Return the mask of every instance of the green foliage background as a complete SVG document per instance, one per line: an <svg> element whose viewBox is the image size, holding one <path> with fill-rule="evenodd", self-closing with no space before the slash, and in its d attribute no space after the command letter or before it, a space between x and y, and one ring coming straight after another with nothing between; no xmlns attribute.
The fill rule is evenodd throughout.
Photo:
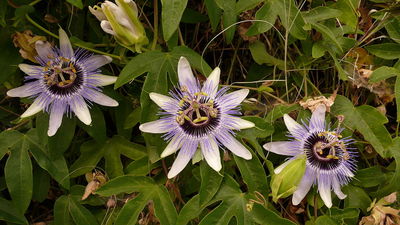
<svg viewBox="0 0 400 225"><path fill-rule="evenodd" d="M0 5L0 129L0 219L6 224L33 224L39 222L56 225L133 224L153 224L172 225L199 224L203 225L300 224L356 224L371 213L369 207L372 202L400 189L400 141L399 137L400 105L395 103L400 97L400 3L395 0L341 0L333 1L311 0L307 1L287 0L187 0L137 1L140 17L150 42L141 53L134 53L121 46L109 35L102 31L96 18L87 10L98 2L94 0L75 0L57 1L1 0ZM204 80L215 66L220 66L222 71L221 86L228 85L233 89L248 88L252 91L242 107L244 115L256 124L255 128L239 132L236 137L244 143L253 154L253 159L247 161L225 152L222 172L218 174L203 161L188 165L181 174L167 181L166 174L174 159L174 155L160 160L160 155L166 144L159 135L143 134L138 130L138 123L157 119L158 107L149 99L148 92L167 93L177 82L176 67L180 56L185 56L190 62L200 80ZM18 118L33 100L6 97L6 90L22 85L24 74L16 66L26 60L22 58L12 40L12 33L28 30L55 43L59 42L54 36L60 26L66 30L75 46L110 55L114 62L102 68L104 74L119 76L114 87L105 87L104 92L121 103L115 109L95 105L91 106L92 126L86 126L74 117L64 117L62 126L55 136L47 137L48 115L44 113L25 119ZM331 209L325 207L314 189L299 206L292 206L290 197L272 203L270 183L273 168L284 162L284 157L268 153L260 147L266 142L286 139L286 129L281 118L286 113L296 116L298 121L305 120L312 114L298 105L299 100L322 95L330 96L337 90L338 94L328 116L345 115L345 135L355 138L358 155L358 170L353 181L342 189L348 196L343 202L336 198ZM87 181L84 175L94 170L101 171L109 180L86 200L81 200ZM390 207L398 209L398 202Z"/></svg>

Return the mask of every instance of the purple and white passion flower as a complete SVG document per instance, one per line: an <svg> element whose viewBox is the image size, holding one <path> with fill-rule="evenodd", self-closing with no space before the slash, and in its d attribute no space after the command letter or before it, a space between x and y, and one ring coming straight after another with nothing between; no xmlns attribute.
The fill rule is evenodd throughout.
<svg viewBox="0 0 400 225"><path fill-rule="evenodd" d="M254 127L254 124L237 116L240 115L240 103L245 99L249 92L249 89L241 89L227 94L228 87L218 90L218 86L220 77L220 68L215 68L201 87L198 80L194 77L189 63L186 58L181 57L178 64L178 70L179 86L169 92L171 97L155 93L150 93L150 98L165 112L161 112L162 117L158 120L142 124L139 128L141 131L151 133L165 133L164 138L170 142L160 156L165 157L172 154L178 150L180 150L168 174L168 178L174 177L183 170L200 146L201 154L209 165L216 171L220 171L222 167L220 157L219 146L224 146L234 154L248 160L252 158L252 154L234 137L234 130L244 129Z"/></svg>
<svg viewBox="0 0 400 225"><path fill-rule="evenodd" d="M312 114L309 125L305 124L301 125L285 113L284 120L286 126L290 133L291 141L282 141L266 143L263 147L267 150L274 153L282 155L291 156L291 158L280 166L275 169L275 174L279 174L294 160L301 157L306 157L306 167L305 172L292 197L292 203L297 206L306 195L313 184L317 184L319 193L326 206L332 207L331 191L332 189L339 199L343 199L347 197L341 190L341 186L347 184L354 175L353 172L356 170L354 149L347 146L354 141L350 138L344 138L339 134L344 130L339 127L335 131L330 131L325 124L325 119L326 105L319 105Z"/></svg>
<svg viewBox="0 0 400 225"><path fill-rule="evenodd" d="M68 113L72 111L84 124L90 125L92 120L87 103L93 102L106 106L118 107L118 102L111 98L101 93L101 86L103 86L115 83L117 77L104 75L100 74L100 67L111 62L112 58L102 55L94 55L82 49L74 51L67 35L63 29L59 29L60 48L53 48L48 42L38 41L34 44L38 55L35 59L41 64L38 66L23 64L19 64L19 68L29 76L25 77L26 82L23 86L9 90L6 95L13 97L30 97L35 99L31 106L21 115L21 118L29 117L43 110L48 112L50 116L48 135L53 136L61 125L64 112Z"/></svg>

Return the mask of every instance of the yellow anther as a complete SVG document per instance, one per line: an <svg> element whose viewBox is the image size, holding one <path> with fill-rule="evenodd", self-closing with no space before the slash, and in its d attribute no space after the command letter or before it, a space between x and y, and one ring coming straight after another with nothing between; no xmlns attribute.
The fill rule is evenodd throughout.
<svg viewBox="0 0 400 225"><path fill-rule="evenodd" d="M183 125L184 123L185 122L183 117L182 116L178 116L177 115L176 120L179 125Z"/></svg>
<svg viewBox="0 0 400 225"><path fill-rule="evenodd" d="M182 107L184 105L185 101L183 99L179 101L179 106Z"/></svg>
<svg viewBox="0 0 400 225"><path fill-rule="evenodd" d="M183 111L178 111L179 116L180 115L183 114Z"/></svg>
<svg viewBox="0 0 400 225"><path fill-rule="evenodd" d="M194 121L193 119L193 123L199 123L205 121L209 120L208 119L208 117L202 117L198 118L197 117Z"/></svg>
<svg viewBox="0 0 400 225"><path fill-rule="evenodd" d="M186 86L181 86L181 88L180 88L182 92L187 92L188 90Z"/></svg>
<svg viewBox="0 0 400 225"><path fill-rule="evenodd" d="M331 159L339 159L337 156L333 155L327 155L326 158Z"/></svg>
<svg viewBox="0 0 400 225"><path fill-rule="evenodd" d="M217 117L218 113L218 110L216 109L211 108L209 111L210 116L214 118Z"/></svg>
<svg viewBox="0 0 400 225"><path fill-rule="evenodd" d="M184 119L188 121L192 121L191 120L187 115L184 115Z"/></svg>

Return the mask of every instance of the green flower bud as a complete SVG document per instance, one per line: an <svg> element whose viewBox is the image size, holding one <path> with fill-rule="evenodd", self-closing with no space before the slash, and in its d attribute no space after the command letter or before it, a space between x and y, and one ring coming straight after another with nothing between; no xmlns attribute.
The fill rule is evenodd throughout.
<svg viewBox="0 0 400 225"><path fill-rule="evenodd" d="M89 7L90 12L100 21L101 28L106 32L114 36L118 43L127 48L136 51L140 52L140 47L143 45L148 44L148 40L146 36L145 31L143 27L138 18L138 12L136 4L131 0L116 0L116 4L109 1L106 1L99 6Z"/></svg>
<svg viewBox="0 0 400 225"><path fill-rule="evenodd" d="M274 202L277 202L278 199L287 197L293 194L301 180L305 172L306 166L306 158L304 155L300 157L291 161L277 174L273 174L271 181L272 197Z"/></svg>

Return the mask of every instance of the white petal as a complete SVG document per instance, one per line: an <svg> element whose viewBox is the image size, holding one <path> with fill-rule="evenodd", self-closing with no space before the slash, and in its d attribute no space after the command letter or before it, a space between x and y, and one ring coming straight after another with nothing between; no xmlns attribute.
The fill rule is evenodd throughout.
<svg viewBox="0 0 400 225"><path fill-rule="evenodd" d="M256 126L255 125L253 122L234 116L229 116L229 120L233 121L233 123L231 129L236 129L238 130L251 128Z"/></svg>
<svg viewBox="0 0 400 225"><path fill-rule="evenodd" d="M284 114L284 121L287 128L291 134L297 138L301 139L307 132L307 130L288 115L286 114Z"/></svg>
<svg viewBox="0 0 400 225"><path fill-rule="evenodd" d="M44 107L43 104L40 103L38 97L32 104L21 116L21 118L25 118L33 115L43 110Z"/></svg>
<svg viewBox="0 0 400 225"><path fill-rule="evenodd" d="M223 135L217 136L218 140L227 148L234 154L238 156L247 160L250 160L252 157L252 155L248 149L244 146L230 134L225 134Z"/></svg>
<svg viewBox="0 0 400 225"><path fill-rule="evenodd" d="M61 28L59 28L59 32L60 50L62 55L67 58L71 58L74 54L74 52L71 45L69 38L65 31Z"/></svg>
<svg viewBox="0 0 400 225"><path fill-rule="evenodd" d="M197 81L193 74L192 70L188 61L185 57L181 57L178 63L178 74L179 82L181 87L185 87L189 90L193 92L198 92L199 89L198 88Z"/></svg>
<svg viewBox="0 0 400 225"><path fill-rule="evenodd" d="M221 97L221 101L220 103L223 107L227 109L231 109L237 107L247 96L249 92L249 90L247 89L242 89L235 91L225 95Z"/></svg>
<svg viewBox="0 0 400 225"><path fill-rule="evenodd" d="M133 11L135 12L134 16L137 17L138 17L138 11L137 6L135 2L131 0L124 0L124 2L128 4Z"/></svg>
<svg viewBox="0 0 400 225"><path fill-rule="evenodd" d="M19 87L7 91L7 95L11 97L28 97L36 94L40 92L41 91L39 87L39 82L35 81L36 82L29 83Z"/></svg>
<svg viewBox="0 0 400 225"><path fill-rule="evenodd" d="M106 64L110 63L112 60L112 58L108 56L102 55L94 55L92 56L91 56L87 59L84 62L84 63L86 66L86 68L84 68L88 71L95 70L101 67Z"/></svg>
<svg viewBox="0 0 400 225"><path fill-rule="evenodd" d="M47 61L56 57L56 56L54 52L50 43L46 41L45 42L40 40L39 40L35 42L35 48L38 54L38 55L42 60Z"/></svg>
<svg viewBox="0 0 400 225"><path fill-rule="evenodd" d="M333 189L335 193L338 197L340 199L344 199L348 196L344 194L341 190L341 186L336 176L332 181L332 183Z"/></svg>
<svg viewBox="0 0 400 225"><path fill-rule="evenodd" d="M142 132L153 133L164 133L168 132L171 128L166 124L164 120L155 120L157 121L148 122L140 125L139 128Z"/></svg>
<svg viewBox="0 0 400 225"><path fill-rule="evenodd" d="M87 90L87 95L84 97L86 97L90 100L100 105L112 107L115 107L119 105L117 101L111 98L104 94L94 90Z"/></svg>
<svg viewBox="0 0 400 225"><path fill-rule="evenodd" d="M66 108L66 104L53 104L51 109L49 123L48 132L48 136L52 136L55 135L55 134L61 125L62 123L63 114L64 114Z"/></svg>
<svg viewBox="0 0 400 225"><path fill-rule="evenodd" d="M324 175L320 175L318 178L318 190L322 200L327 207L330 208L332 207L331 190L331 180L326 177L321 177Z"/></svg>
<svg viewBox="0 0 400 225"><path fill-rule="evenodd" d="M150 99L158 105L158 106L166 111L171 111L171 109L173 109L178 110L178 106L179 102L175 99L171 98L171 97L156 93L153 92L149 94ZM176 113L176 110L175 112L172 113Z"/></svg>
<svg viewBox="0 0 400 225"><path fill-rule="evenodd" d="M221 169L222 168L220 155L219 148L217 144L213 138L209 138L202 141L200 141L201 152L209 166L215 170L215 171L219 172Z"/></svg>
<svg viewBox="0 0 400 225"><path fill-rule="evenodd" d="M170 179L174 177L182 171L188 163L196 151L197 149L198 143L196 142L191 142L189 143L185 143L182 147L178 154L178 155L173 164L167 176Z"/></svg>
<svg viewBox="0 0 400 225"><path fill-rule="evenodd" d="M314 176L311 171L306 170L306 171L296 190L293 195L292 200L293 205L297 205L302 201L309 191L311 187L314 182Z"/></svg>
<svg viewBox="0 0 400 225"><path fill-rule="evenodd" d="M216 67L211 73L204 84L203 85L202 92L204 92L208 94L211 98L214 98L218 90L218 86L220 79L220 72L221 72L219 67Z"/></svg>
<svg viewBox="0 0 400 225"><path fill-rule="evenodd" d="M105 16L100 7L96 6L93 7L93 9L90 5L89 7L89 11L100 21L105 20L107 20L106 16Z"/></svg>
<svg viewBox="0 0 400 225"><path fill-rule="evenodd" d="M96 74L91 76L94 77L97 81L97 85L100 86L105 86L115 83L118 77L116 76L111 76L99 74Z"/></svg>
<svg viewBox="0 0 400 225"><path fill-rule="evenodd" d="M310 126L310 130L316 129L320 130L325 128L325 118L326 106L324 105L319 105L312 114L309 126Z"/></svg>
<svg viewBox="0 0 400 225"><path fill-rule="evenodd" d="M282 164L276 168L274 169L274 173L277 174L279 174L286 166L292 162L295 158L291 158L289 159Z"/></svg>
<svg viewBox="0 0 400 225"><path fill-rule="evenodd" d="M25 74L30 75L36 75L40 74L41 70L42 72L43 67L37 66L26 64L20 64L18 65L19 67Z"/></svg>
<svg viewBox="0 0 400 225"><path fill-rule="evenodd" d="M89 125L90 125L92 120L91 117L90 112L84 100L83 100L82 97L75 99L70 102L70 105L72 110L81 122L82 121L84 124Z"/></svg>
<svg viewBox="0 0 400 225"><path fill-rule="evenodd" d="M174 136L167 146L161 154L161 158L164 158L174 153L179 149L181 148L183 143L182 143L180 138L177 137L179 136Z"/></svg>
<svg viewBox="0 0 400 225"><path fill-rule="evenodd" d="M293 156L299 154L300 152L296 149L293 148L293 143L288 141L279 141L275 142L270 142L263 145L264 149L265 149L268 151L281 155Z"/></svg>
<svg viewBox="0 0 400 225"><path fill-rule="evenodd" d="M100 24L100 25L104 32L105 32L114 36L117 34L113 31L113 29L111 25L110 22L106 21L107 20L102 20Z"/></svg>

